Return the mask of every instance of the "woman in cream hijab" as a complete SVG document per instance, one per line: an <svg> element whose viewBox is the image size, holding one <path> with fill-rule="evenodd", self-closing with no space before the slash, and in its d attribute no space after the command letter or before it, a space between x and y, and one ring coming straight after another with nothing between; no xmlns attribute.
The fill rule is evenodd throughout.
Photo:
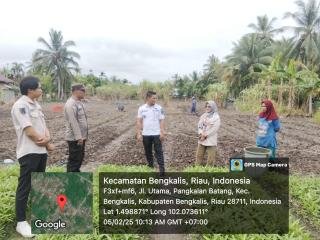
<svg viewBox="0 0 320 240"><path fill-rule="evenodd" d="M214 164L216 156L217 136L218 131L220 126L220 118L218 112L217 104L213 101L207 101L206 104L206 111L200 118L198 125L198 132L199 136L198 145L196 156L196 165L202 165L203 163L205 152L207 152L208 156L207 162L206 166L211 166Z"/></svg>

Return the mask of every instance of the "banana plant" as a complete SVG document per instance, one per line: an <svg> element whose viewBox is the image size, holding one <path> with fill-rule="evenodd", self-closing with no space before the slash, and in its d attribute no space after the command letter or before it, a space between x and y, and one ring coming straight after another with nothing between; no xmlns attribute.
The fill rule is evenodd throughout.
<svg viewBox="0 0 320 240"><path fill-rule="evenodd" d="M283 67L280 62L281 56L282 58L281 54L278 54L272 61L270 65L262 71L260 75L260 79L267 82L267 91L268 99L272 98L271 90L272 86L272 83L279 84L280 84L278 92L278 104L282 106L283 94L283 83L285 76L285 72Z"/></svg>
<svg viewBox="0 0 320 240"><path fill-rule="evenodd" d="M288 81L289 94L288 99L288 108L291 109L292 109L295 104L295 98L297 90L297 80L299 76L298 73L298 67L299 63L293 59L291 59L288 64L285 68L285 75Z"/></svg>
<svg viewBox="0 0 320 240"><path fill-rule="evenodd" d="M308 114L311 116L313 113L312 101L315 96L319 95L320 91L320 80L317 74L313 71L308 69L304 69L298 73L299 80L298 84L299 88L304 90L308 97Z"/></svg>

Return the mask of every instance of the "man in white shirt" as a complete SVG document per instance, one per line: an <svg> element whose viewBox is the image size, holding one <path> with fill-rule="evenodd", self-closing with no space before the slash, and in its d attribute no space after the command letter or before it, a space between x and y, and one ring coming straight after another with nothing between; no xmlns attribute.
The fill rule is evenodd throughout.
<svg viewBox="0 0 320 240"><path fill-rule="evenodd" d="M163 176L165 171L164 164L164 160L162 146L162 142L164 139L165 134L164 131L164 112L161 106L155 103L157 99L156 92L148 91L146 95L146 104L140 106L138 110L137 123L137 137L138 141L143 141L144 149L149 168L150 167L154 168L153 155L152 149L154 145L155 154L159 167L159 171L161 176Z"/></svg>

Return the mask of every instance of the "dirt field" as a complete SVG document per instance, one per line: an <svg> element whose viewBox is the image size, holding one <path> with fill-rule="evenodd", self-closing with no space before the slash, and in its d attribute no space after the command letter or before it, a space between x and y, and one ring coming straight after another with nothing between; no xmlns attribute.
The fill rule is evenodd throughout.
<svg viewBox="0 0 320 240"><path fill-rule="evenodd" d="M87 105L89 126L89 139L87 143L84 170L90 170L102 163L129 164L145 164L142 143L137 143L135 139L135 119L138 107L143 102L137 101L127 101L124 112L118 112L115 103L90 98ZM296 117L285 118L281 116L282 129L278 136L279 148L279 156L290 157L290 171L306 174L320 174L320 163L319 159L320 153L320 126L315 124L308 118ZM182 101L174 101L164 108L166 113L166 125L167 137L164 145L164 149L166 166L172 169L179 169L194 164L195 158L195 150L197 145L196 132L198 117L188 114L188 104ZM216 165L221 166L227 165L229 157L238 154L242 154L245 146L253 145L255 140L255 122L256 116L237 112L229 109L220 111L222 124L219 135L218 155ZM67 157L67 148L64 139L64 121L62 113L56 113L52 111L53 103L43 103L43 107L47 122L56 146L57 150L49 156L49 164L63 164ZM15 159L16 136L11 122L9 106L0 106L0 160L7 158Z"/></svg>

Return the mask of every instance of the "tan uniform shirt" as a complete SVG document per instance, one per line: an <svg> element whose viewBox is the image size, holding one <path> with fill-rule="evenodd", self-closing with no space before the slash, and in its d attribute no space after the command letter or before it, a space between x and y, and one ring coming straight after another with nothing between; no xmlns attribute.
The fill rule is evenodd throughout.
<svg viewBox="0 0 320 240"><path fill-rule="evenodd" d="M218 114L219 113L214 113L212 117L208 117L208 113L204 113L200 118L198 125L198 134L200 134L204 133L208 135L206 139L204 141L200 141L199 139L198 143L205 146L217 146L217 140L218 132L220 125L220 118Z"/></svg>
<svg viewBox="0 0 320 240"><path fill-rule="evenodd" d="M24 130L27 127L32 126L35 130L40 136L45 136L46 128L45 120L44 115L40 106L37 101L32 101L28 96L23 95L16 101L12 108L11 113L12 119L16 133L17 137L17 146L16 150L17 158L18 159L28 154L36 153L37 154L43 154L47 153L46 147L42 146L39 146L27 136Z"/></svg>
<svg viewBox="0 0 320 240"><path fill-rule="evenodd" d="M66 135L65 139L68 141L75 141L81 139L87 139L88 135L88 126L86 113L84 105L81 101L77 100L72 97L70 97L67 101L64 107L64 114L66 122Z"/></svg>

